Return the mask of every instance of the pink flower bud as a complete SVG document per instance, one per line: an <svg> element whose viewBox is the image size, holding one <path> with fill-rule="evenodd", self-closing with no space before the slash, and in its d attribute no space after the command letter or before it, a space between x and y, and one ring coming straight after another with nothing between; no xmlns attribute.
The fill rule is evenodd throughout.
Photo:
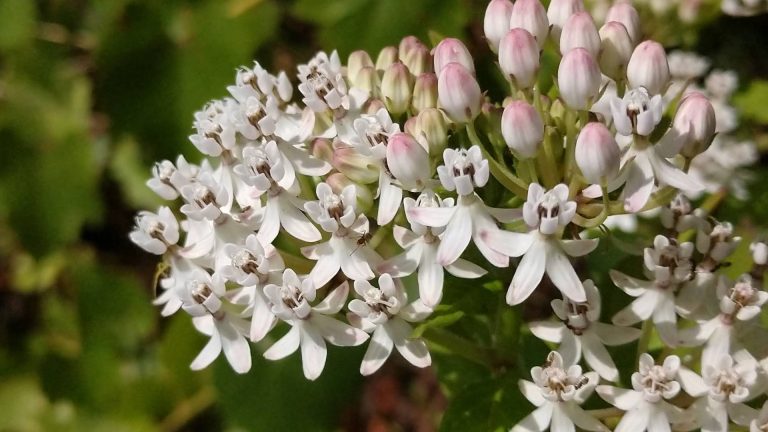
<svg viewBox="0 0 768 432"><path fill-rule="evenodd" d="M350 83L353 87L365 90L370 94L375 95L378 91L380 87L380 80L378 71L373 67L362 67L357 73L354 79L350 79Z"/></svg>
<svg viewBox="0 0 768 432"><path fill-rule="evenodd" d="M540 145L543 139L544 131L544 124L539 114L533 106L523 101L513 101L506 106L503 112L501 123L501 131L507 146L523 158L531 158L535 156Z"/></svg>
<svg viewBox="0 0 768 432"><path fill-rule="evenodd" d="M611 21L602 26L599 32L602 47L599 59L599 65L602 72L611 78L618 81L624 77L626 72L626 68L633 51L633 44L627 31L623 24L615 21Z"/></svg>
<svg viewBox="0 0 768 432"><path fill-rule="evenodd" d="M420 46L426 47L416 36L410 35L403 38L400 43L398 47L398 58L402 60L409 54L411 50L417 48Z"/></svg>
<svg viewBox="0 0 768 432"><path fill-rule="evenodd" d="M491 0L486 9L484 20L484 33L489 45L494 52L498 51L500 41L510 29L510 22L513 5L509 0Z"/></svg>
<svg viewBox="0 0 768 432"><path fill-rule="evenodd" d="M398 60L398 48L391 46L389 46L384 48L380 51L375 64L375 68L378 70L385 70L392 64Z"/></svg>
<svg viewBox="0 0 768 432"><path fill-rule="evenodd" d="M439 75L444 67L450 63L459 63L474 76L475 71L473 59L466 46L460 40L453 38L445 38L433 49L432 54L434 58L434 72Z"/></svg>
<svg viewBox="0 0 768 432"><path fill-rule="evenodd" d="M412 102L412 106L417 113L429 108L437 108L438 81L437 76L431 72L421 74L417 78L414 87Z"/></svg>
<svg viewBox="0 0 768 432"><path fill-rule="evenodd" d="M410 106L413 89L413 78L407 67L402 62L395 62L386 69L382 77L381 92L382 98L388 111L396 115L406 112Z"/></svg>
<svg viewBox="0 0 768 432"><path fill-rule="evenodd" d="M379 170L377 162L371 157L362 155L359 151L337 139L334 143L333 156L331 162L332 166L349 178L354 181L365 184L377 182L379 178Z"/></svg>
<svg viewBox="0 0 768 432"><path fill-rule="evenodd" d="M347 76L350 82L354 82L359 72L362 68L369 67L373 67L374 65L370 57L367 52L360 50L351 53L348 59L347 66Z"/></svg>
<svg viewBox="0 0 768 432"><path fill-rule="evenodd" d="M625 1L621 1L614 4L608 11L606 17L605 22L609 22L613 21L618 22L624 25L634 45L640 42L641 36L640 18L637 11L630 2Z"/></svg>
<svg viewBox="0 0 768 432"><path fill-rule="evenodd" d="M595 58L599 56L601 41L597 29L591 16L588 12L577 12L570 16L563 27L560 39L560 51L562 55L574 48L580 47L586 49Z"/></svg>
<svg viewBox="0 0 768 432"><path fill-rule="evenodd" d="M516 28L509 31L500 42L499 49L499 63L500 67L508 79L515 83L518 88L523 89L531 88L536 81L539 67L539 47L535 39L527 30Z"/></svg>
<svg viewBox="0 0 768 432"><path fill-rule="evenodd" d="M673 127L679 134L688 133L688 138L681 151L682 156L692 158L707 149L713 138L715 133L716 121L715 113L712 105L707 97L701 93L697 92L693 92L685 96L679 106L673 121Z"/></svg>
<svg viewBox="0 0 768 432"><path fill-rule="evenodd" d="M576 48L569 51L561 60L558 71L558 83L561 99L569 108L582 110L587 109L591 104L599 92L601 81L601 72L595 60L589 52L583 48Z"/></svg>
<svg viewBox="0 0 768 432"><path fill-rule="evenodd" d="M552 0L549 5L547 12L548 21L551 25L551 36L556 43L559 43L561 36L562 29L569 17L575 13L578 12L584 11L583 0Z"/></svg>
<svg viewBox="0 0 768 432"><path fill-rule="evenodd" d="M472 73L466 69L463 65L453 62L444 66L438 77L438 98L439 104L446 113L450 119L457 123L465 123L473 120L480 112L482 104L482 96L480 88Z"/></svg>
<svg viewBox="0 0 768 432"><path fill-rule="evenodd" d="M542 47L546 41L547 36L549 32L549 23L546 11L539 0L517 0L514 5L510 20L510 29L519 28L525 29L535 37L539 46Z"/></svg>
<svg viewBox="0 0 768 432"><path fill-rule="evenodd" d="M630 87L635 88L640 87L644 87L653 95L660 94L665 90L670 78L670 73L666 55L664 48L659 43L652 41L644 41L636 47L631 57L627 67L627 76Z"/></svg>
<svg viewBox="0 0 768 432"><path fill-rule="evenodd" d="M417 114L413 136L419 141L423 148L427 149L428 153L434 155L441 155L446 146L448 139L448 126L444 115L441 110L433 108L429 108Z"/></svg>
<svg viewBox="0 0 768 432"><path fill-rule="evenodd" d="M411 46L409 50L405 52L405 55L400 57L402 61L408 68L413 75L414 76L418 76L424 73L432 72L433 60L428 47L420 42L416 45Z"/></svg>
<svg viewBox="0 0 768 432"><path fill-rule="evenodd" d="M424 149L410 134L399 132L390 136L386 149L386 160L388 169L397 180L399 180L405 189L415 189L423 187L424 184L431 176L428 153Z"/></svg>
<svg viewBox="0 0 768 432"><path fill-rule="evenodd" d="M618 173L620 162L620 150L613 135L604 124L597 122L591 122L584 126L580 132L576 142L575 159L578 166L587 181L597 184L614 179Z"/></svg>

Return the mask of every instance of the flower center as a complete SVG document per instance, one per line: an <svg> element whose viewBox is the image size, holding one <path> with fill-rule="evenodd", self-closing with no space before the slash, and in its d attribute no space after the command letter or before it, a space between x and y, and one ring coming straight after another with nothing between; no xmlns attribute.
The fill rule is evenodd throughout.
<svg viewBox="0 0 768 432"><path fill-rule="evenodd" d="M212 191L202 184L198 184L195 188L194 193L194 201L199 207L203 208L210 204L215 204L215 197Z"/></svg>

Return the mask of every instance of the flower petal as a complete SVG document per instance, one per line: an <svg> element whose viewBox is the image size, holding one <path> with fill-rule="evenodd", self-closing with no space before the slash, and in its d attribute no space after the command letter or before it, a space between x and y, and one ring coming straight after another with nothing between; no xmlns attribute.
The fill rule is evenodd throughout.
<svg viewBox="0 0 768 432"><path fill-rule="evenodd" d="M639 152L628 172L627 181L623 192L624 198L624 207L627 212L635 213L641 210L649 200L652 191L654 187L654 181L653 170L646 154L647 152Z"/></svg>
<svg viewBox="0 0 768 432"><path fill-rule="evenodd" d="M280 230L281 212L279 201L271 200L267 200L261 225L256 235L262 244L269 244L276 238Z"/></svg>
<svg viewBox="0 0 768 432"><path fill-rule="evenodd" d="M631 389L627 389L606 385L600 385L596 387L596 391L601 398L610 404L622 410L627 411L634 410L640 407L636 406L642 401L642 394L639 392Z"/></svg>
<svg viewBox="0 0 768 432"><path fill-rule="evenodd" d="M622 345L638 339L643 331L633 327L619 327L600 322L593 322L590 327L595 333L603 344L610 346Z"/></svg>
<svg viewBox="0 0 768 432"><path fill-rule="evenodd" d="M570 331L563 331L562 342L558 348L558 352L562 357L564 365L572 365L578 363L582 356L582 345L581 338L574 335L574 333Z"/></svg>
<svg viewBox="0 0 768 432"><path fill-rule="evenodd" d="M429 245L424 246L421 264L418 271L418 278L419 296L427 307L433 308L441 302L444 279L443 267L437 263L435 255L437 250Z"/></svg>
<svg viewBox="0 0 768 432"><path fill-rule="evenodd" d="M554 404L550 428L552 431L565 432L575 432L575 426L569 417L567 413L561 407L562 404L558 403L559 404Z"/></svg>
<svg viewBox="0 0 768 432"><path fill-rule="evenodd" d="M482 240L491 248L501 253L511 257L519 257L526 253L530 248L535 240L534 234L510 232L498 229L493 230L481 231L479 235Z"/></svg>
<svg viewBox="0 0 768 432"><path fill-rule="evenodd" d="M309 275L316 287L322 287L332 279L339 271L341 267L341 264L335 253L331 253L333 254L321 256L311 271Z"/></svg>
<svg viewBox="0 0 768 432"><path fill-rule="evenodd" d="M465 279L473 279L481 277L488 273L487 271L481 267L469 261L460 258L451 264L444 267L451 274L457 277Z"/></svg>
<svg viewBox="0 0 768 432"><path fill-rule="evenodd" d="M415 366L422 368L431 365L431 358L425 342L420 339L413 339L409 337L412 331L411 326L403 320L398 318L395 318L388 321L384 325L396 348L401 355L409 362Z"/></svg>
<svg viewBox="0 0 768 432"><path fill-rule="evenodd" d="M357 346L365 342L369 337L367 333L331 317L320 314L312 314L310 319L311 325L315 327L320 334L330 343L337 346ZM309 325L304 326L309 328Z"/></svg>
<svg viewBox="0 0 768 432"><path fill-rule="evenodd" d="M268 301L260 290L256 289L257 293L254 295L258 296L254 303L253 312L251 318L251 323L249 335L252 342L260 342L274 326L277 320L275 316L272 312Z"/></svg>
<svg viewBox="0 0 768 432"><path fill-rule="evenodd" d="M219 355L222 349L222 345L221 338L218 333L214 333L201 351L192 362L190 366L191 370L200 370L211 364Z"/></svg>
<svg viewBox="0 0 768 432"><path fill-rule="evenodd" d="M566 331L566 327L561 322L549 321L540 321L536 322L529 322L529 330L538 338L549 342L560 343L563 337L563 333Z"/></svg>
<svg viewBox="0 0 768 432"><path fill-rule="evenodd" d="M321 374L325 364L327 355L327 350L325 342L319 330L312 325L306 322L302 322L296 326L301 328L300 336L300 342L303 372L306 378L310 380L315 380Z"/></svg>
<svg viewBox="0 0 768 432"><path fill-rule="evenodd" d="M659 302L660 297L656 290L648 290L623 309L613 316L612 321L615 325L622 326L629 326L641 321L643 321L651 317Z"/></svg>
<svg viewBox="0 0 768 432"><path fill-rule="evenodd" d="M271 199L274 200L279 200L280 218L281 225L290 235L300 240L307 242L316 242L322 239L319 231L307 218L300 210L287 201L278 196Z"/></svg>
<svg viewBox="0 0 768 432"><path fill-rule="evenodd" d="M419 264L422 259L423 250L429 248L435 249L435 245L428 245L421 243L411 245L402 253L383 262L378 266L377 270L381 273L387 273L396 278L403 277L411 274L417 269ZM431 253L434 261L435 251Z"/></svg>
<svg viewBox="0 0 768 432"><path fill-rule="evenodd" d="M400 310L399 315L401 317L407 321L412 322L417 322L422 321L426 318L433 313L433 309L427 306L419 299L405 306Z"/></svg>
<svg viewBox="0 0 768 432"><path fill-rule="evenodd" d="M694 397L698 397L702 396L708 392L709 388L704 381L702 377L689 369L682 367L678 371L678 380L680 381L681 385L685 392Z"/></svg>
<svg viewBox="0 0 768 432"><path fill-rule="evenodd" d="M438 248L437 259L440 264L444 266L453 263L464 251L470 242L472 234L472 215L468 208L464 206L458 206L445 230L439 247Z"/></svg>
<svg viewBox="0 0 768 432"><path fill-rule="evenodd" d="M360 367L360 373L365 376L370 375L378 370L384 364L391 353L393 346L393 341L389 336L384 326L377 327L372 336Z"/></svg>
<svg viewBox="0 0 768 432"><path fill-rule="evenodd" d="M540 283L546 267L546 246L541 240L533 243L523 257L516 271L511 282L506 295L507 304L514 305L521 303L528 298L533 291Z"/></svg>
<svg viewBox="0 0 768 432"><path fill-rule="evenodd" d="M266 359L271 360L279 360L293 353L299 348L300 342L300 328L297 326L292 326L288 333L276 342L263 354Z"/></svg>
<svg viewBox="0 0 768 432"><path fill-rule="evenodd" d="M671 292L666 292L660 296L653 313L653 321L660 337L669 347L676 348L677 338L677 317L675 309L675 299Z"/></svg>
<svg viewBox="0 0 768 432"><path fill-rule="evenodd" d="M538 407L542 406L546 401L546 400L542 394L540 387L533 382L522 379L518 381L518 386L520 390L524 397L534 405Z"/></svg>
<svg viewBox="0 0 768 432"><path fill-rule="evenodd" d="M578 239L574 240L561 240L561 246L564 251L568 255L572 257L580 257L588 254L592 252L598 246L599 240L597 239Z"/></svg>
<svg viewBox="0 0 768 432"><path fill-rule="evenodd" d="M248 372L252 365L250 347L245 337L240 333L237 330L227 318L221 321L217 321L217 327L222 338L221 342L225 356L235 372L242 374Z"/></svg>
<svg viewBox="0 0 768 432"><path fill-rule="evenodd" d="M377 219L377 223L381 226L388 224L395 216L401 205L402 199L402 189L394 184L390 181L380 182L380 195L378 204Z"/></svg>
<svg viewBox="0 0 768 432"><path fill-rule="evenodd" d="M554 404L552 403L545 403L531 413L512 428L510 432L539 432L547 430L552 419Z"/></svg>
<svg viewBox="0 0 768 432"><path fill-rule="evenodd" d="M562 409L566 412L568 416L580 429L596 432L608 432L609 430L605 425L595 418L590 415L580 407L573 403L565 403L561 405Z"/></svg>
<svg viewBox="0 0 768 432"><path fill-rule="evenodd" d="M457 208L455 207L415 207L408 210L408 215L416 222L426 226L435 227L441 227L447 225L451 220Z"/></svg>
<svg viewBox="0 0 768 432"><path fill-rule="evenodd" d="M344 305L348 297L349 291L349 285L347 281L345 281L326 296L320 303L313 307L313 310L322 314L331 315L338 313Z"/></svg>
<svg viewBox="0 0 768 432"><path fill-rule="evenodd" d="M648 158L652 165L657 181L660 183L666 184L678 189L689 192L696 192L703 189L702 185L692 177L687 174L677 167L673 165L667 160L655 154L655 152Z"/></svg>
<svg viewBox="0 0 768 432"><path fill-rule="evenodd" d="M610 270L609 274L614 284L632 297L638 297L653 287L653 283L651 282L631 277L615 270Z"/></svg>
<svg viewBox="0 0 768 432"><path fill-rule="evenodd" d="M583 353L585 360L590 367L606 380L614 382L618 380L619 374L615 364L605 347L594 332L588 331L582 335L581 340L583 347Z"/></svg>
<svg viewBox="0 0 768 432"><path fill-rule="evenodd" d="M563 295L575 302L586 302L586 293L580 280L568 258L562 250L555 245L549 245L546 260L546 272L553 284L561 291Z"/></svg>

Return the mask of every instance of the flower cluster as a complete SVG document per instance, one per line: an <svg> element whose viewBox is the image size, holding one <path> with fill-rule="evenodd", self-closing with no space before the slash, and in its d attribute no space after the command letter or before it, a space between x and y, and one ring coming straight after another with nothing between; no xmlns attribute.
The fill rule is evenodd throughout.
<svg viewBox="0 0 768 432"><path fill-rule="evenodd" d="M363 51L352 52L345 65L336 52L321 52L299 68L293 83L284 72L274 76L258 64L238 69L228 97L210 102L196 114L191 142L207 159L196 165L183 158L158 162L147 185L163 199L176 201L154 212L140 211L131 239L148 252L162 256L169 268L160 281L162 291L155 301L167 316L183 309L210 340L190 366L199 370L222 353L237 373L251 368L250 342L269 341L263 357L275 361L300 350L305 377L316 380L326 366L327 343L340 346L368 345L359 372L372 375L395 351L414 366L425 367L432 363L428 333L430 315L439 313L451 279L474 279L507 274L505 300L511 306L523 303L541 286L551 284L563 295L551 303L556 320L528 323L532 334L559 347L519 387L537 409L513 430L608 430L598 417L579 407L594 392L624 412L617 430L669 430L669 425L746 424L765 420L756 413L745 415L744 401L756 395L757 368L737 327L754 319L768 298L761 285L768 254L764 243L753 245L754 270L733 283L719 273L740 241L732 226L694 210L685 195L699 192L715 180L692 169L728 126L720 124L716 106L730 95L723 77L713 79L706 92L689 90L659 43L643 39L636 10L620 1L608 11L606 22L599 28L580 0L552 0L546 9L539 0L491 0L485 13L484 30L490 48L498 57L498 71L511 90L497 101L480 88L472 55L461 41L447 37L431 48L413 36L381 51L375 59ZM659 209L664 230L643 253L642 279L611 270L612 282L635 300L613 316L611 325L600 321L602 288L580 274L580 263L602 243L597 229L610 216ZM703 346L700 377L672 354L660 366L644 351L629 390L600 384L600 380L620 383L620 373L607 347L648 340L653 331L667 347ZM554 81L544 75L542 49L553 49L559 61ZM681 388L698 401L687 408L674 404ZM584 373L578 364L582 359L592 371Z"/></svg>

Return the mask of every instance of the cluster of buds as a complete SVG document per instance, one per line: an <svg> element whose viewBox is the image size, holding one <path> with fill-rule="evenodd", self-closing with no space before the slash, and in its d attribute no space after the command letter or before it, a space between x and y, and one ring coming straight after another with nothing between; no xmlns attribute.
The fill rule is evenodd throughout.
<svg viewBox="0 0 768 432"><path fill-rule="evenodd" d="M196 114L191 142L208 158L196 166L181 158L158 163L147 185L164 199L184 201L175 215L171 204L155 213L140 211L131 240L149 252L162 256L170 269L160 281L163 291L156 301L165 316L184 309L210 341L191 365L195 370L209 365L222 351L234 370L243 374L251 368L250 342L277 339L262 355L276 361L300 349L305 377L315 380L326 366L326 343L342 346L369 345L359 371L366 376L379 369L395 348L409 363L422 368L432 364L428 341L414 335L411 323L427 320L441 303L448 285L444 271L461 280L485 277L490 267L515 267L504 298L510 306L524 302L547 280L563 294L551 304L559 322L530 323L534 335L560 346L521 388L538 409L529 421L541 431L551 419L552 428L603 430L607 427L579 407L602 380L616 382L620 375L605 346L625 344L641 337L635 323L650 320L667 346L707 344L706 367L741 349L735 338L721 342L735 321L753 319L766 294L746 279L733 285L716 275L739 242L731 226L692 213L686 198L677 198L661 215L669 235L658 235L644 256L645 281L612 271L613 282L636 300L615 316L611 325L600 322L600 289L576 271L573 260L591 253L599 245L593 231L610 216L664 207L680 192L695 192L703 186L686 172L694 158L707 150L717 131L712 103L702 92L666 97L673 81L664 47L653 41L643 41L637 13L629 3L617 2L599 28L580 0L553 0L546 9L539 0L492 0L486 11L484 27L490 49L498 54L499 71L509 82L510 92L495 99L480 88L471 51L459 39L444 39L432 49L413 36L380 51L375 59L364 51L354 51L344 65L336 52L319 54L298 68L298 96L285 73L273 75L257 65L239 68L228 97L210 103ZM675 411L666 401L677 394L679 358L656 367L645 353L631 391L644 401L623 419ZM554 81L539 73L542 49L552 46L560 61ZM597 393L623 409L626 397L600 386ZM765 249L755 245L758 274L765 266ZM678 332L677 314L695 324ZM695 229L695 245L678 237ZM583 358L594 373L573 365ZM471 244L480 252L471 259L467 260ZM710 294L719 311L703 300ZM653 422L673 422L660 414Z"/></svg>

